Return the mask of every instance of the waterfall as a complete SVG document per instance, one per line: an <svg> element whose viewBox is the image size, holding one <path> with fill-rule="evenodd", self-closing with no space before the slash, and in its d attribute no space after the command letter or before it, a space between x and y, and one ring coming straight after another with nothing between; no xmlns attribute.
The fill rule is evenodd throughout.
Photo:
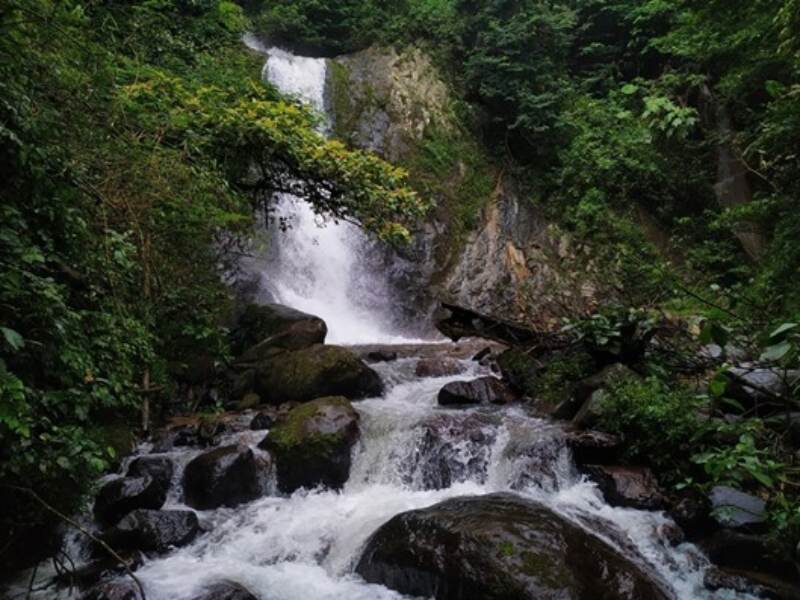
<svg viewBox="0 0 800 600"><path fill-rule="evenodd" d="M269 241L263 255L251 261L250 270L255 271L267 298L320 317L327 322L329 330L327 342L342 344L406 341L392 326L392 300L389 283L385 273L370 269L367 254L372 247L362 229L350 223L332 221L316 214L308 201L289 194L280 194L275 198L274 211L269 228ZM297 56L278 48L267 49L251 36L244 39L251 48L264 53L267 57L262 76L284 93L307 103L320 113L325 115L325 87L327 67L326 59ZM327 130L327 123L323 120L322 133Z"/></svg>

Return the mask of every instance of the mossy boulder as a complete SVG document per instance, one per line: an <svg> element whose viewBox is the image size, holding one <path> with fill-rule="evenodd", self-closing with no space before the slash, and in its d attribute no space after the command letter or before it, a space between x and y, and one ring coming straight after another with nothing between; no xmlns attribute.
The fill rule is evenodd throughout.
<svg viewBox="0 0 800 600"><path fill-rule="evenodd" d="M485 600L531 600L545 598L640 600L658 600L670 597L646 571L645 562L630 548L631 555L625 556L605 542L541 504L506 493L450 499L430 507L397 515L379 529L368 542L356 570L366 581L385 585L404 594L447 600L478 598Z"/></svg>
<svg viewBox="0 0 800 600"><path fill-rule="evenodd" d="M303 402L326 396L344 396L350 400L381 395L383 387L380 377L351 351L343 347L326 345L315 345L305 349L278 355L261 364L257 370L254 383L256 393L260 395L262 403L277 404L289 401Z"/></svg>
<svg viewBox="0 0 800 600"><path fill-rule="evenodd" d="M250 448L232 445L213 449L196 457L186 466L183 477L184 500L187 505L198 510L208 510L222 506L233 507L256 499L264 493L263 482L269 470L269 463L261 457L257 457Z"/></svg>
<svg viewBox="0 0 800 600"><path fill-rule="evenodd" d="M327 334L327 327L324 321L318 317L278 304L267 304L261 305L251 304L244 309L232 334L234 351L240 354L238 362L256 362L285 351L297 350L323 343Z"/></svg>
<svg viewBox="0 0 800 600"><path fill-rule="evenodd" d="M288 494L300 488L322 485L339 490L348 479L351 461L351 449L359 437L359 416L347 399L340 396L319 398L313 401L297 406L272 428L260 446L271 453L275 461L279 489Z"/></svg>

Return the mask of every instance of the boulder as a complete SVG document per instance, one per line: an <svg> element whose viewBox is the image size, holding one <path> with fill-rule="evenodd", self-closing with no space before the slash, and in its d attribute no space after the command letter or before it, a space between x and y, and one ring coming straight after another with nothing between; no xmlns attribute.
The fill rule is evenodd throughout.
<svg viewBox="0 0 800 600"><path fill-rule="evenodd" d="M382 526L369 540L355 570L368 582L381 584L405 594L447 600L538 600L544 598L647 600L666 599L667 595L633 557L625 557L606 543L541 504L508 493L450 499L428 508L399 514Z"/></svg>
<svg viewBox="0 0 800 600"><path fill-rule="evenodd" d="M658 510L664 507L665 499L651 470L643 467L588 465L582 468L586 474L597 484L607 502L613 506L618 506L648 510Z"/></svg>
<svg viewBox="0 0 800 600"><path fill-rule="evenodd" d="M423 358L418 361L415 370L416 377L440 377L454 375L461 373L465 370L464 366L458 361L452 358L443 356Z"/></svg>
<svg viewBox="0 0 800 600"><path fill-rule="evenodd" d="M222 506L233 507L260 497L263 491L261 476L266 467L256 457L251 449L231 445L209 451L195 458L186 466L183 477L184 498L187 505L198 510L207 510Z"/></svg>
<svg viewBox="0 0 800 600"><path fill-rule="evenodd" d="M127 572L121 563L114 557L102 550L99 557L88 561L72 570L57 574L54 579L59 585L72 586L77 586L84 589L94 586L104 579L123 575ZM144 563L144 557L139 551L118 551L120 556L133 572Z"/></svg>
<svg viewBox="0 0 800 600"><path fill-rule="evenodd" d="M784 580L792 582L800 588L800 575L797 565L777 543L766 536L740 532L729 529L721 529L700 541L699 545L714 564L721 568L760 573Z"/></svg>
<svg viewBox="0 0 800 600"><path fill-rule="evenodd" d="M367 353L366 359L371 362L391 362L397 360L399 354L395 351L383 350L375 350Z"/></svg>
<svg viewBox="0 0 800 600"><path fill-rule="evenodd" d="M192 542L201 530L197 516L193 511L183 510L153 510L137 509L126 516L115 526L104 532L102 537L105 542L116 550L140 550L144 552L164 553L171 548L184 546Z"/></svg>
<svg viewBox="0 0 800 600"><path fill-rule="evenodd" d="M712 517L720 526L732 529L754 532L760 532L765 530L767 525L766 506L765 502L756 496L742 492L728 486L716 486L710 492L709 499L712 512Z"/></svg>
<svg viewBox="0 0 800 600"><path fill-rule="evenodd" d="M334 489L340 489L348 479L351 461L351 449L359 437L359 416L346 398L339 396L321 398L298 406L290 411L286 417L275 425L259 446L271 452L275 460L279 490L290 493L300 488L322 485Z"/></svg>
<svg viewBox="0 0 800 600"><path fill-rule="evenodd" d="M800 382L800 370L781 371L783 370L751 367L745 365L728 369L727 374L729 382L725 392L726 396L739 401L746 410L762 416L771 414L786 407L782 398L792 396L792 388Z"/></svg>
<svg viewBox="0 0 800 600"><path fill-rule="evenodd" d="M279 304L267 304L261 305L251 304L245 308L232 335L234 350L241 353L238 362L258 362L284 351L300 350L316 344L322 344L327 334L327 327L322 319Z"/></svg>
<svg viewBox="0 0 800 600"><path fill-rule="evenodd" d="M284 353L260 365L255 378L256 391L265 403L276 404L288 401L304 402L327 396L343 396L353 400L380 395L383 390L383 385L378 374L357 357L351 350L342 347L325 345L315 345L303 350Z"/></svg>
<svg viewBox="0 0 800 600"><path fill-rule="evenodd" d="M173 461L168 457L164 456L140 456L132 461L129 466L127 472L127 477L151 477L156 483L162 487L165 493L169 491L174 471Z"/></svg>
<svg viewBox="0 0 800 600"><path fill-rule="evenodd" d="M222 581L207 586L200 594L193 597L192 600L257 600L259 599L241 585L231 581Z"/></svg>
<svg viewBox="0 0 800 600"><path fill-rule="evenodd" d="M83 595L81 600L143 600L138 587L134 581L129 578L122 578L102 582L94 586Z"/></svg>
<svg viewBox="0 0 800 600"><path fill-rule="evenodd" d="M250 423L250 429L255 431L268 429L273 426L275 420L273 415L265 411L262 411L255 416Z"/></svg>
<svg viewBox="0 0 800 600"><path fill-rule="evenodd" d="M500 380L492 376L488 376L470 381L449 382L438 392L438 403L442 406L456 406L476 404L508 404L518 400L518 396L514 393Z"/></svg>
<svg viewBox="0 0 800 600"><path fill-rule="evenodd" d="M616 460L620 453L622 446L622 439L618 436L603 432L591 430L571 430L566 432L566 442L571 451L576 464L583 465L588 463L601 464L607 464Z"/></svg>
<svg viewBox="0 0 800 600"><path fill-rule="evenodd" d="M160 509L166 500L167 491L165 487L155 479L146 475L142 477L120 477L106 483L100 490L96 498L94 506L94 513L99 522L105 525L113 525L128 513L138 508L153 509Z"/></svg>
<svg viewBox="0 0 800 600"><path fill-rule="evenodd" d="M732 590L740 594L744 594L758 598L777 598L769 590L755 583L740 575L730 572L712 567L707 570L704 576L704 585L707 589L712 591L727 590Z"/></svg>

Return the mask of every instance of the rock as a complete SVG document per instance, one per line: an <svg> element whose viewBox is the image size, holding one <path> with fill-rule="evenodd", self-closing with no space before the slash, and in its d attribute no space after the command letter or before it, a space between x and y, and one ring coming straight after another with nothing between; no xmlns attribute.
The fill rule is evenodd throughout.
<svg viewBox="0 0 800 600"><path fill-rule="evenodd" d="M243 411L253 409L257 407L261 402L260 395L254 392L247 392L235 405L235 409L239 411Z"/></svg>
<svg viewBox="0 0 800 600"><path fill-rule="evenodd" d="M497 364L504 380L522 394L530 397L534 397L537 391L536 384L538 371L541 367L541 363L529 354L518 349L512 348L501 353L497 359Z"/></svg>
<svg viewBox="0 0 800 600"><path fill-rule="evenodd" d="M658 510L664 507L665 498L660 489L654 475L650 469L642 467L587 465L582 469L590 478L597 483L607 502L613 506L618 506L648 510Z"/></svg>
<svg viewBox="0 0 800 600"><path fill-rule="evenodd" d="M254 393L253 391L256 387L256 381L257 373L255 368L249 368L233 376L230 388L230 398L237 401L237 402L245 397L248 393Z"/></svg>
<svg viewBox="0 0 800 600"><path fill-rule="evenodd" d="M704 586L711 591L726 590L733 590L741 594L746 594L760 598L778 598L767 589L755 583L740 575L730 572L715 568L709 568L704 575Z"/></svg>
<svg viewBox="0 0 800 600"><path fill-rule="evenodd" d="M612 434L591 430L571 430L566 433L567 444L572 453L575 463L581 465L589 463L600 464L605 464L615 461L619 456L623 442L620 437Z"/></svg>
<svg viewBox="0 0 800 600"><path fill-rule="evenodd" d="M207 510L222 506L233 507L260 497L263 491L260 477L263 467L256 459L252 450L232 445L214 449L195 458L186 466L183 477L184 498L187 505L198 510Z"/></svg>
<svg viewBox="0 0 800 600"><path fill-rule="evenodd" d="M572 421L577 427L590 428L596 425L602 416L602 401L605 388L614 383L633 377L639 377L636 373L624 365L617 363L607 367L598 373L580 382L576 388L573 398L580 406ZM565 408L559 407L557 413L560 418L566 418Z"/></svg>
<svg viewBox="0 0 800 600"><path fill-rule="evenodd" d="M100 557L89 561L71 571L59 573L54 579L61 585L70 586L77 586L81 588L87 588L95 585L103 579L125 574L125 569L116 558L103 551ZM139 551L122 551L117 552L133 572L144 563L144 557Z"/></svg>
<svg viewBox="0 0 800 600"><path fill-rule="evenodd" d="M659 525L656 532L659 538L665 542L670 546L676 546L686 541L686 536L681 527L674 523L667 522Z"/></svg>
<svg viewBox="0 0 800 600"><path fill-rule="evenodd" d="M315 345L306 349L282 354L262 364L257 371L256 380L256 390L265 402L275 404L288 401L305 402L317 398L334 395L343 396L351 400L381 395L383 389L383 385L377 373L363 362L350 350L342 347Z"/></svg>
<svg viewBox="0 0 800 600"><path fill-rule="evenodd" d="M358 414L346 398L340 396L322 398L300 405L289 412L287 416L273 427L259 446L270 451L275 460L279 490L290 493L300 488L321 485L334 489L340 489L348 479L351 461L351 449L359 437Z"/></svg>
<svg viewBox="0 0 800 600"><path fill-rule="evenodd" d="M480 363L478 364L483 364L484 359L488 358L491 356L493 349L491 346L487 346L475 354L470 360Z"/></svg>
<svg viewBox="0 0 800 600"><path fill-rule="evenodd" d="M463 337L478 337L497 341L504 344L516 345L541 341L543 335L522 325L477 312L468 308L442 302L440 313L435 323L437 329L452 340L457 341Z"/></svg>
<svg viewBox="0 0 800 600"><path fill-rule="evenodd" d="M727 371L729 382L725 392L726 397L732 398L740 402L746 411L753 411L758 415L767 415L784 408L782 397L792 397L792 388L800 382L800 370L791 370L784 372L780 370L740 366L732 368ZM726 409L730 411L730 406L726 405Z"/></svg>
<svg viewBox="0 0 800 600"><path fill-rule="evenodd" d="M457 406L475 404L509 404L519 399L501 380L491 376L487 376L467 382L461 381L448 383L438 392L438 403L442 406Z"/></svg>
<svg viewBox="0 0 800 600"><path fill-rule="evenodd" d="M504 493L450 499L428 508L406 512L396 516L377 530L369 540L355 570L368 582L381 584L405 594L447 600L462 600L476 598L483 600L537 600L543 598L657 600L669 597L635 562L636 558L626 558L604 542L539 503Z"/></svg>
<svg viewBox="0 0 800 600"><path fill-rule="evenodd" d="M128 578L123 578L102 582L93 587L82 596L82 600L142 600L138 587L135 582Z"/></svg>
<svg viewBox="0 0 800 600"><path fill-rule="evenodd" d="M208 585L202 593L192 598L192 600L259 600L244 587L237 583L229 581L224 581Z"/></svg>
<svg viewBox="0 0 800 600"><path fill-rule="evenodd" d="M99 521L106 525L113 525L131 511L139 508L152 509L160 509L166 500L167 491L163 485L149 475L142 477L125 477L117 478L105 484L100 490L96 498L94 506L94 514Z"/></svg>
<svg viewBox="0 0 800 600"><path fill-rule="evenodd" d="M761 573L792 582L800 587L800 577L796 563L773 541L766 536L740 532L729 529L722 529L701 540L699 544L712 562L719 567L756 573Z"/></svg>
<svg viewBox="0 0 800 600"><path fill-rule="evenodd" d="M275 423L274 418L271 414L262 411L255 416L252 420L250 424L250 430L262 430L269 429Z"/></svg>
<svg viewBox="0 0 800 600"><path fill-rule="evenodd" d="M395 351L381 350L367 352L366 359L371 362L391 362L397 360L399 354Z"/></svg>
<svg viewBox="0 0 800 600"><path fill-rule="evenodd" d="M720 526L744 531L757 532L765 531L766 525L766 505L764 501L757 497L726 486L715 486L711 491L709 498L712 511L712 517Z"/></svg>
<svg viewBox="0 0 800 600"><path fill-rule="evenodd" d="M461 363L449 357L431 357L420 359L417 363L415 373L417 377L440 377L459 374L465 370Z"/></svg>
<svg viewBox="0 0 800 600"><path fill-rule="evenodd" d="M322 319L279 304L267 304L261 305L251 304L245 308L233 333L234 349L242 353L237 362L258 362L284 351L300 350L316 344L322 344L327 334L327 327Z"/></svg>
<svg viewBox="0 0 800 600"><path fill-rule="evenodd" d="M127 474L128 477L142 477L149 476L159 485L163 488L165 494L169 492L174 471L173 461L168 457L156 456L142 456L133 460L128 467Z"/></svg>
<svg viewBox="0 0 800 600"><path fill-rule="evenodd" d="M707 532L714 525L709 517L711 508L707 498L699 494L684 492L684 495L674 500L668 512L670 517L685 531L690 538L694 538Z"/></svg>
<svg viewBox="0 0 800 600"><path fill-rule="evenodd" d="M171 548L184 546L192 542L201 530L197 516L194 512L186 510L151 510L137 509L126 516L114 527L103 533L103 540L116 550L140 550L146 552L164 553Z"/></svg>

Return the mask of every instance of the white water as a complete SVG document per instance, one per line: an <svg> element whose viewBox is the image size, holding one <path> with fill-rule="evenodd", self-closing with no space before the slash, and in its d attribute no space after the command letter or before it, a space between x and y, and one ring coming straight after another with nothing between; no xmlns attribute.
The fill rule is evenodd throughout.
<svg viewBox="0 0 800 600"><path fill-rule="evenodd" d="M390 326L392 301L386 274L372 271L364 258L370 247L361 229L352 223L324 221L304 199L283 193L276 200L270 234L271 242L265 255L254 262L264 287L275 301L321 317L327 323L329 330L327 342L345 344L377 342L387 343L404 341L403 337ZM252 48L267 55L263 75L282 92L306 102L321 114L325 113L326 60L296 56L278 48L265 49L255 38L247 37L244 41ZM280 222L290 225L286 231L281 231Z"/></svg>

